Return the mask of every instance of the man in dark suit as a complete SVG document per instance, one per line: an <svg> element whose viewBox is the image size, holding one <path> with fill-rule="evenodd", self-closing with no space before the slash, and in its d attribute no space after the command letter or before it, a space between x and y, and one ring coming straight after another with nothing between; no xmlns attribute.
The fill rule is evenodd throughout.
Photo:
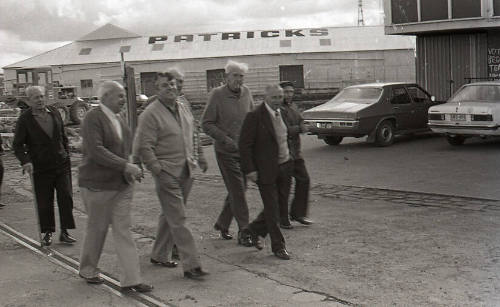
<svg viewBox="0 0 500 307"><path fill-rule="evenodd" d="M17 121L13 145L14 151L22 166L23 171L33 176L35 195L37 201L41 232L45 233L41 244L50 245L52 241L52 234L55 230L54 205L54 189L57 193L57 201L59 209L61 233L60 242L71 244L77 241L68 234L67 229L75 229L75 224L72 212L73 207L70 156L67 138L65 132L63 122L58 111L54 108L46 105L45 88L40 86L30 86L25 90L28 97L27 103L31 107L23 112Z"/></svg>
<svg viewBox="0 0 500 307"><path fill-rule="evenodd" d="M285 241L279 227L280 221L279 209L281 204L287 205L290 190L291 174L293 164L290 158L290 153L287 136L287 128L282 118L279 108L283 99L283 89L277 84L268 86L265 91L265 102L245 117L241 131L239 142L239 147L241 159L241 168L247 179L257 183L263 203L264 209L248 227L254 245L259 249L263 248L259 236L264 237L269 233L271 240L271 247L273 252L278 258L288 260L290 257L285 246Z"/></svg>
<svg viewBox="0 0 500 307"><path fill-rule="evenodd" d="M98 264L109 226L112 226L115 247L123 272L120 282L123 291L150 292L154 287L142 283L140 274L139 259L135 244L130 231L131 225L131 218L130 214L133 195L134 180L140 179L142 172L140 168L129 161L132 147L133 137L130 131L118 114L126 101L124 88L118 83L114 81L107 81L102 83L99 89L100 107L88 112L82 124L82 160L79 170L79 184L84 205L88 216L86 233L81 252L79 275L89 283L98 284L104 282L99 276Z"/></svg>
<svg viewBox="0 0 500 307"><path fill-rule="evenodd" d="M311 225L313 222L307 217L309 200L310 178L306 168L304 160L301 151L300 134L307 132L307 127L303 124L303 119L297 108L293 103L294 91L294 84L289 81L284 81L279 84L283 88L284 96L283 102L280 108L283 118L288 129L288 136L290 148L290 154L293 161L293 169L292 176L295 180L295 188L294 197L291 203L290 214L290 219L298 222L304 225ZM287 229L292 228L288 215L288 203L287 205L280 208L281 227Z"/></svg>

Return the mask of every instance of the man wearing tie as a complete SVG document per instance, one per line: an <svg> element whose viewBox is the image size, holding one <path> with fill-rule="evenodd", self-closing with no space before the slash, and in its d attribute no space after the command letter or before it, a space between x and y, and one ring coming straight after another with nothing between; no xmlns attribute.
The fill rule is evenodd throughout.
<svg viewBox="0 0 500 307"><path fill-rule="evenodd" d="M281 116L279 108L283 99L283 90L278 84L267 86L265 92L265 102L247 115L242 126L239 143L242 170L247 179L257 183L263 203L264 209L248 227L253 243L258 250L263 248L259 236L264 237L269 233L271 240L271 248L276 257L286 260L291 259L285 247L285 241L280 229L280 205L287 205L291 181L291 173L293 164L290 158L290 153L287 136L287 128Z"/></svg>

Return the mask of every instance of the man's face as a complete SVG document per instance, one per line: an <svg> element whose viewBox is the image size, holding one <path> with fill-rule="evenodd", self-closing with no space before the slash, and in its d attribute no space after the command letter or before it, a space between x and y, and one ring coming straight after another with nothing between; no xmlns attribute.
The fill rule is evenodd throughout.
<svg viewBox="0 0 500 307"><path fill-rule="evenodd" d="M168 80L168 78L166 77L159 77L157 81L156 82L156 86L158 91L158 95L161 101L174 101L177 97L178 93L176 83L176 79Z"/></svg>
<svg viewBox="0 0 500 307"><path fill-rule="evenodd" d="M265 101L273 110L277 110L282 103L284 97L282 88L271 88L266 94L265 99Z"/></svg>
<svg viewBox="0 0 500 307"><path fill-rule="evenodd" d="M242 70L238 69L234 69L226 75L226 80L227 84L231 90L236 91L238 91L243 84L244 80L244 73Z"/></svg>
<svg viewBox="0 0 500 307"><path fill-rule="evenodd" d="M181 78L177 78L176 81L176 85L178 93L181 93L183 86L184 80Z"/></svg>
<svg viewBox="0 0 500 307"><path fill-rule="evenodd" d="M116 86L106 93L102 99L102 103L115 113L119 113L126 102L125 92L123 88Z"/></svg>
<svg viewBox="0 0 500 307"><path fill-rule="evenodd" d="M30 96L28 96L28 100L27 102L30 107L35 111L39 111L44 109L46 105L46 101L45 96L40 89L37 88L33 91L32 91Z"/></svg>
<svg viewBox="0 0 500 307"><path fill-rule="evenodd" d="M286 104L290 104L292 102L294 94L294 87L290 86L286 86L283 88L284 100Z"/></svg>

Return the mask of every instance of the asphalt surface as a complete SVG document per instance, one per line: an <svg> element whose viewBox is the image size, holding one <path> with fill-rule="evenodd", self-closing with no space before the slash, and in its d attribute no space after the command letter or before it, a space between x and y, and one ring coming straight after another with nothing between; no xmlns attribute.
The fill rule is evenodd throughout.
<svg viewBox="0 0 500 307"><path fill-rule="evenodd" d="M204 266L211 273L203 283L183 279L181 268L169 269L149 265L149 254L155 233L159 207L150 175L137 186L133 211L133 232L141 258L141 267L144 279L156 286L151 296L166 305L181 306L402 306L500 306L500 207L498 193L493 187L500 182L495 167L498 142L473 142L462 147L451 148L442 138L428 136L401 139L392 147L378 148L357 139L347 140L340 146L327 146L310 135L303 138L304 152L313 181L310 216L317 222L309 228L295 223L294 229L283 231L292 259L284 262L272 256L268 238L262 251L238 246L234 240L221 240L212 227L225 196L225 190L214 159L212 147L205 147L210 167L207 174L197 174L187 211L189 224L195 236ZM142 303L135 298L103 287L87 286L75 273L50 261L50 257L38 254L18 244L9 237L0 237L1 283L0 294L4 306L36 305L41 306L78 305L82 306L135 305ZM7 172L3 200L8 206L0 211L1 222L32 238L37 238L29 180L21 175L14 159L8 155L4 160ZM78 240L74 247L54 244L53 248L77 262L84 232L86 216L82 208L79 191L74 187L75 213L78 229L72 232ZM121 274L113 250L112 235L108 237L100 265L103 271L116 278ZM262 207L257 189L251 184L248 193L251 217L255 216ZM72 159L77 166L79 156L75 155ZM233 222L231 231L234 235L237 231ZM437 175L444 168L449 171Z"/></svg>

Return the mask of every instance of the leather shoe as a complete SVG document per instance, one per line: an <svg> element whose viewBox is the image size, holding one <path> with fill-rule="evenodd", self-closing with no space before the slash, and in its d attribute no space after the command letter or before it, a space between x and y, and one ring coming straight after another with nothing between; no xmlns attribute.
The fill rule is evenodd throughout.
<svg viewBox="0 0 500 307"><path fill-rule="evenodd" d="M293 217L292 215L291 220L293 220L299 222L301 224L306 225L310 225L314 223L314 222L306 217Z"/></svg>
<svg viewBox="0 0 500 307"><path fill-rule="evenodd" d="M61 243L63 243L72 244L76 242L76 238L75 240L72 236L70 236L66 230L63 230L60 235L59 239Z"/></svg>
<svg viewBox="0 0 500 307"><path fill-rule="evenodd" d="M46 232L44 238L43 236L42 242L41 242L43 246L50 246L52 242L52 232Z"/></svg>
<svg viewBox="0 0 500 307"><path fill-rule="evenodd" d="M252 241L254 245L258 250L262 250L264 248L263 244L258 235L254 236L252 236Z"/></svg>
<svg viewBox="0 0 500 307"><path fill-rule="evenodd" d="M165 262L154 260L156 259L151 258L150 261L152 264L156 265L170 268L174 268L177 267L178 263L173 261L165 261Z"/></svg>
<svg viewBox="0 0 500 307"><path fill-rule="evenodd" d="M280 228L285 229L292 229L293 227L290 222L285 222L287 223L280 223Z"/></svg>
<svg viewBox="0 0 500 307"><path fill-rule="evenodd" d="M149 292L153 290L153 286L152 285L142 284L143 283L131 286L121 287L121 291L123 292L134 291L142 293Z"/></svg>
<svg viewBox="0 0 500 307"><path fill-rule="evenodd" d="M5 206L5 204L1 203L0 204L0 208L6 207Z"/></svg>
<svg viewBox="0 0 500 307"><path fill-rule="evenodd" d="M200 280L204 278L203 277L209 274L208 272L202 270L201 267L199 267L186 271L184 271L184 277L187 278L196 280Z"/></svg>
<svg viewBox="0 0 500 307"><path fill-rule="evenodd" d="M279 250L275 252L274 251L275 256L281 259L285 260L289 260L290 258L290 256L286 249L281 249Z"/></svg>
<svg viewBox="0 0 500 307"><path fill-rule="evenodd" d="M232 239L234 237L230 234L229 234L228 230L224 229L223 229L217 224L215 224L214 227L214 229L220 231L220 234L223 239L228 240Z"/></svg>
<svg viewBox="0 0 500 307"><path fill-rule="evenodd" d="M238 244L242 245L246 247L251 247L254 245L252 241L252 237L248 232L244 231L240 231L238 234Z"/></svg>
<svg viewBox="0 0 500 307"><path fill-rule="evenodd" d="M80 277L86 280L87 283L92 284L100 284L104 283L104 279L100 278L102 277L95 276L97 277L92 277L88 278L83 276L80 274L79 275Z"/></svg>

